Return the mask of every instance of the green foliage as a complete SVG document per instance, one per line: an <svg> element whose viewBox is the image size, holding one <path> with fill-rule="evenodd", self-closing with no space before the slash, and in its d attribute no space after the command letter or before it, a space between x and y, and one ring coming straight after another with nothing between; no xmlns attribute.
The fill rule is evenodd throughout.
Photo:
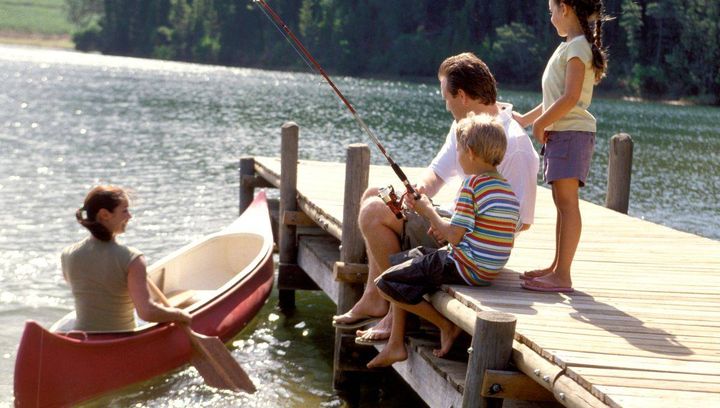
<svg viewBox="0 0 720 408"><path fill-rule="evenodd" d="M72 34L72 39L75 45L76 49L83 51L88 51L100 49L102 48L102 28L95 22L91 22L86 24L84 28L76 31Z"/></svg>
<svg viewBox="0 0 720 408"><path fill-rule="evenodd" d="M66 19L63 0L25 0L21 1L13 0L0 0L0 31L9 31L25 33L31 33L47 35L61 35L70 34L74 26Z"/></svg>
<svg viewBox="0 0 720 408"><path fill-rule="evenodd" d="M496 29L496 35L487 58L490 67L500 79L507 79L509 83L520 84L529 84L541 77L545 62L538 43L533 34L527 26L515 22Z"/></svg>
<svg viewBox="0 0 720 408"><path fill-rule="evenodd" d="M530 2L522 0L272 0L272 6L326 70L354 74L434 76L439 63L447 56L465 51L474 51L488 63L501 83L538 85L543 68L552 51L561 41L549 21L546 2ZM237 65L305 69L302 61L263 14L259 6L249 0L66 0L69 16L80 28L77 38L79 48L96 47L108 53ZM716 0L605 0L606 11L616 19L603 24L603 41L610 51L609 77L600 86L643 95L710 98L720 104L720 3Z"/></svg>

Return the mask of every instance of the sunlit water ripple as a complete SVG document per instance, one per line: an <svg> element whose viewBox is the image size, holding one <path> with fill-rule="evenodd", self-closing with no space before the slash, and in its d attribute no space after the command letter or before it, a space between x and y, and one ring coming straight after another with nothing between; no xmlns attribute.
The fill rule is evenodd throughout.
<svg viewBox="0 0 720 408"><path fill-rule="evenodd" d="M340 161L344 158L346 144L368 141L347 112L317 75L220 67L0 46L0 267L0 322L6 328L0 336L0 405L12 403L12 370L23 321L32 318L47 326L73 308L71 296L59 272L58 250L86 235L72 217L90 186L97 183L114 183L133 188L134 219L122 240L142 249L151 262L179 246L227 224L237 213L238 180L237 161L243 155L278 155L281 123L294 119L301 127L300 158ZM591 108L599 121L598 144L588 188L583 191L583 198L602 204L604 199L608 138L621 130L634 136L635 148L630 214L710 238L720 239L718 158L720 154L719 108L687 107L597 99ZM218 393L204 386L193 369L185 369L101 400L99 405L208 406L341 406L348 404L331 390L332 334L327 324L335 306L319 293L303 293L298 295L298 312L289 318L275 310L275 295L250 327L235 339L233 353L259 385L260 391L252 396ZM427 84L335 77L337 83L401 165L424 166L441 144L450 121L434 81ZM529 109L540 100L538 94L502 92L502 99L515 103L519 110ZM391 393L370 396L366 405L402 406L408 400L394 401ZM380 155L373 149L373 164L383 164Z"/></svg>

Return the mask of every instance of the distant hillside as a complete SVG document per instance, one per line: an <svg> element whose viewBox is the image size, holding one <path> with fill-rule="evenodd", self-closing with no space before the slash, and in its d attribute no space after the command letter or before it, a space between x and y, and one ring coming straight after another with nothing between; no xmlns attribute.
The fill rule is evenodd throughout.
<svg viewBox="0 0 720 408"><path fill-rule="evenodd" d="M73 47L70 37L74 26L66 19L65 0L0 0L0 42L5 43L40 45L69 48Z"/></svg>

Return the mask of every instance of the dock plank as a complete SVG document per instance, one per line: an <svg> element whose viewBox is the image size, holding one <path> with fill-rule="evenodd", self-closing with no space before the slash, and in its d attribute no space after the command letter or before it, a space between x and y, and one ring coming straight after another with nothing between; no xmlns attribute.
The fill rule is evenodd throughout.
<svg viewBox="0 0 720 408"><path fill-rule="evenodd" d="M445 310L446 316L471 333L476 311L495 311L511 313L517 317L516 340L562 370L562 381L575 383L610 407L662 407L720 405L720 246L719 242L628 216L585 201L580 203L583 220L583 232L573 265L574 294L535 293L520 289L518 275L524 271L548 265L553 257L556 210L549 190L541 186L538 190L535 222L530 230L520 234L506 268L490 288L451 286L443 289L458 302ZM298 171L298 202L316 210L316 221L335 238L341 239L344 164L300 160ZM391 169L386 166L370 166L370 186L400 185ZM256 158L256 169L271 182L279 182L280 162L278 158ZM435 202L451 202L457 185L442 188ZM403 168L411 181L419 177L423 168Z"/></svg>

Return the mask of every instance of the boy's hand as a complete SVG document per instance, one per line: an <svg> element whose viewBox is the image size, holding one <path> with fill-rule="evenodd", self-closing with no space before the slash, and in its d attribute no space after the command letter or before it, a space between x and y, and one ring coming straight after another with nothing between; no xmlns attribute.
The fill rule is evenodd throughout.
<svg viewBox="0 0 720 408"><path fill-rule="evenodd" d="M440 233L440 232L436 230L431 226L427 231L428 235L435 239L438 242L439 246L443 246L447 244L448 242L445 236Z"/></svg>
<svg viewBox="0 0 720 408"><path fill-rule="evenodd" d="M409 208L413 210L420 215L423 216L429 212L427 211L434 211L432 204L427 196L423 194L419 200L415 200L415 198L411 195L406 195L406 202Z"/></svg>

